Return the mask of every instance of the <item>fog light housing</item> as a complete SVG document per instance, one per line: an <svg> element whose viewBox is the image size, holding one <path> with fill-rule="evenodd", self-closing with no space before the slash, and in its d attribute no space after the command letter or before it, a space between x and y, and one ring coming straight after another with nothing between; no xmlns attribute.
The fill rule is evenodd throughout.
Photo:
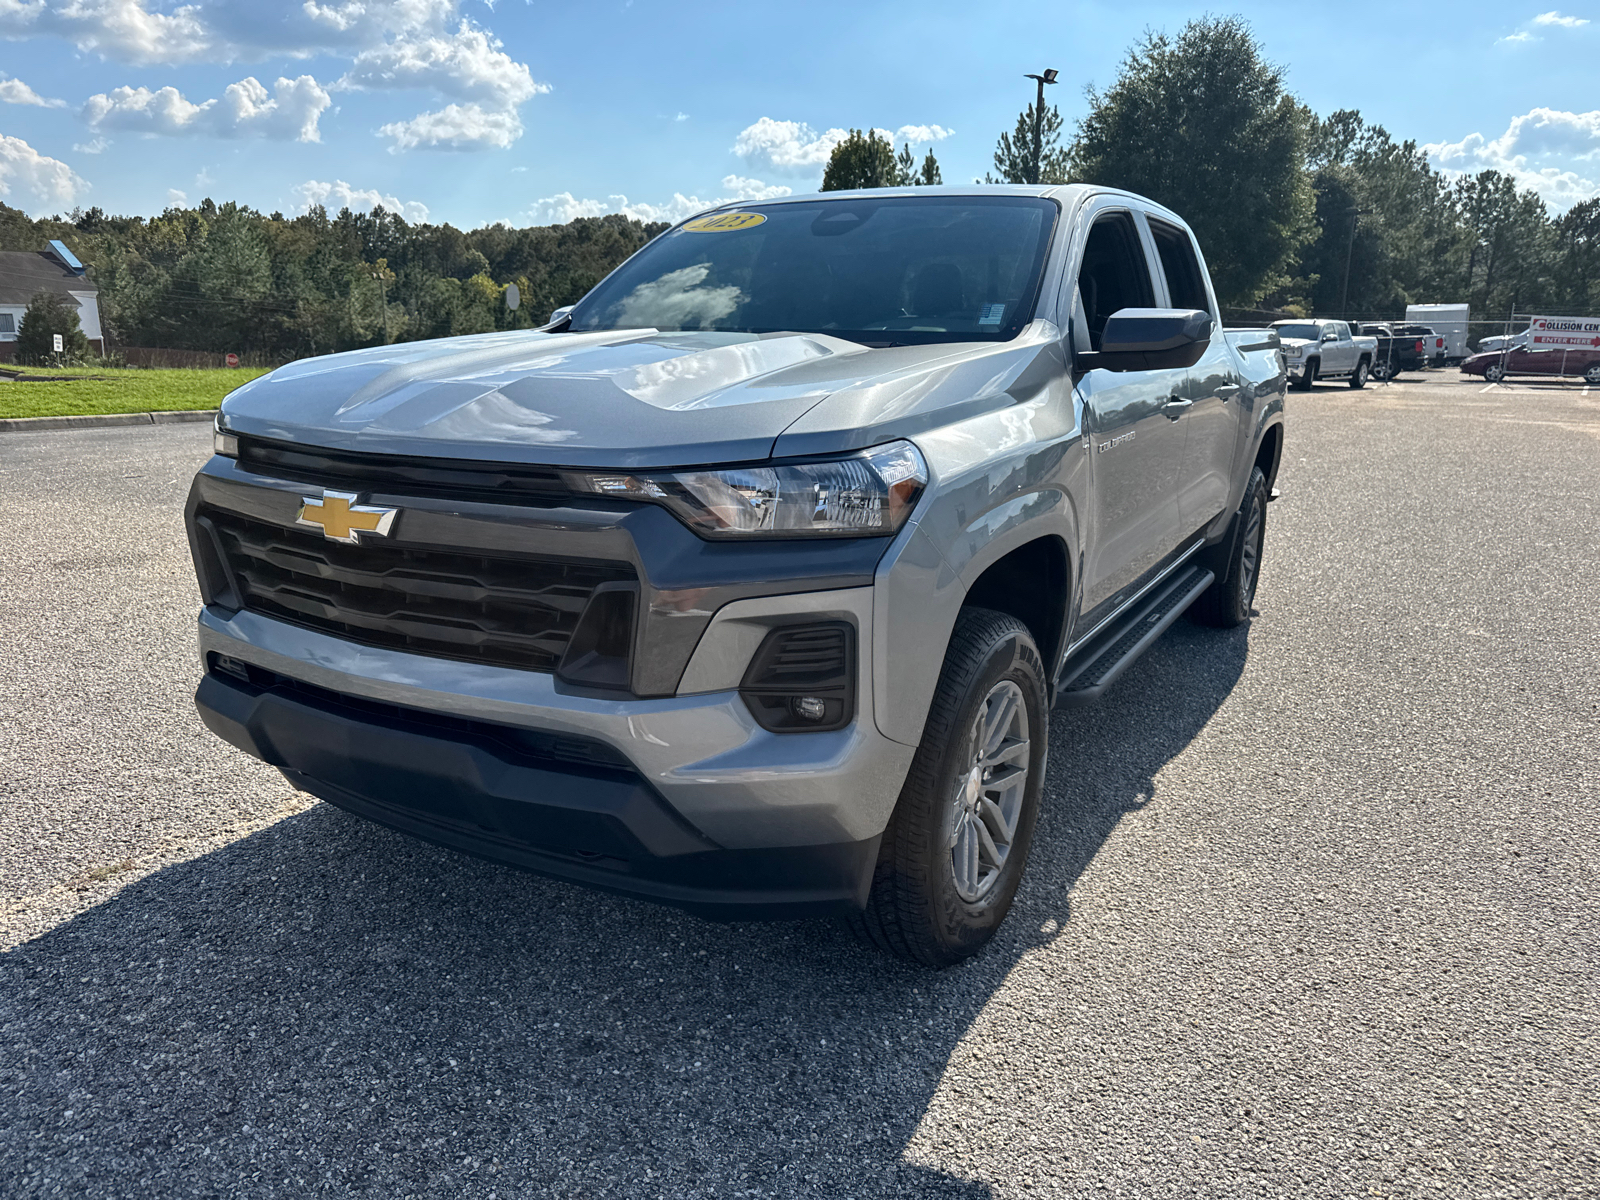
<svg viewBox="0 0 1600 1200"><path fill-rule="evenodd" d="M820 732L841 729L854 719L856 665L855 630L848 622L837 621L779 627L767 634L749 666L739 691L758 724L772 732Z"/></svg>

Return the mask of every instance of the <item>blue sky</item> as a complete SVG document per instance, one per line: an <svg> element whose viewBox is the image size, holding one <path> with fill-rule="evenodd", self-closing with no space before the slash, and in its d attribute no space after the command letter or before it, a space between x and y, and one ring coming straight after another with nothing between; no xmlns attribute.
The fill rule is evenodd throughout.
<svg viewBox="0 0 1600 1200"><path fill-rule="evenodd" d="M395 206L410 217L473 227L500 219L519 225L610 211L673 219L714 201L814 190L837 130L873 125L935 150L947 182L969 181L990 166L994 140L1032 96L1024 72L1056 67L1063 81L1049 93L1070 127L1085 109L1084 85L1109 85L1125 52L1147 27L1175 31L1207 6L1044 3L706 2L694 5L640 0L199 0L0 0L0 199L36 215L96 204L111 212L149 214L206 196L294 214L310 203ZM1600 192L1600 10L1472 3L1419 5L1350 3L1327 6L1244 4L1209 9L1245 15L1299 97L1321 113L1353 107L1397 136L1429 145L1446 170L1507 169L1560 210Z"/></svg>

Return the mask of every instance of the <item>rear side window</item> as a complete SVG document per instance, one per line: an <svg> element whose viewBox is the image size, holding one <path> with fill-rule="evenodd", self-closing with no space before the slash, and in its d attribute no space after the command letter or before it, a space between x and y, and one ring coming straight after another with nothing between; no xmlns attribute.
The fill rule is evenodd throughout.
<svg viewBox="0 0 1600 1200"><path fill-rule="evenodd" d="M1092 350L1099 351L1106 320L1123 308L1154 307L1154 295L1148 263L1130 213L1121 212L1105 215L1096 220L1088 235L1078 281L1079 292Z"/></svg>
<svg viewBox="0 0 1600 1200"><path fill-rule="evenodd" d="M1176 308L1210 312L1210 307L1202 272L1189 235L1183 229L1152 218L1149 223L1166 279L1171 303Z"/></svg>

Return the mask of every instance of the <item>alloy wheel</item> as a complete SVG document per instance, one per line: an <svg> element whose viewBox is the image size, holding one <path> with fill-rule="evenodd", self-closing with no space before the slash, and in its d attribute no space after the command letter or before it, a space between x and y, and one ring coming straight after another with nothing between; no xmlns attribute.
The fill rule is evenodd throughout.
<svg viewBox="0 0 1600 1200"><path fill-rule="evenodd" d="M953 816L949 845L955 886L960 897L969 904L981 900L994 888L1010 854L1015 838L1028 778L1030 749L1027 709L1020 686L1009 680L1002 680L993 686L977 710L967 738L967 768L953 780L952 810Z"/></svg>

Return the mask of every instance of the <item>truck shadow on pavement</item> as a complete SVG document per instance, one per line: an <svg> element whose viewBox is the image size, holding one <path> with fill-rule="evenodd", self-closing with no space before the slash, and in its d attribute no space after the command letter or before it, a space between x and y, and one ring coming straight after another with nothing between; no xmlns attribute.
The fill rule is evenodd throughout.
<svg viewBox="0 0 1600 1200"><path fill-rule="evenodd" d="M0 1190L9 1195L596 1197L874 1196L985 1197L1009 1175L1002 1131L974 1139L973 1127L1005 1116L974 1076L994 1047L962 1048L986 1004L1029 953L1047 945L1069 922L1072 889L1126 813L1156 800L1154 777L1210 720L1244 670L1247 630L1220 633L1179 622L1097 708L1058 711L1052 723L1052 770L1027 882L998 941L972 963L936 975L864 951L832 924L716 925L634 901L586 892L426 846L321 805L213 853L152 875L0 959L5 1051L0 1057ZM947 1154L941 1136L958 1129L993 1152L972 1162ZM1028 1002L1056 1006L1070 1027L1071 979Z"/></svg>

